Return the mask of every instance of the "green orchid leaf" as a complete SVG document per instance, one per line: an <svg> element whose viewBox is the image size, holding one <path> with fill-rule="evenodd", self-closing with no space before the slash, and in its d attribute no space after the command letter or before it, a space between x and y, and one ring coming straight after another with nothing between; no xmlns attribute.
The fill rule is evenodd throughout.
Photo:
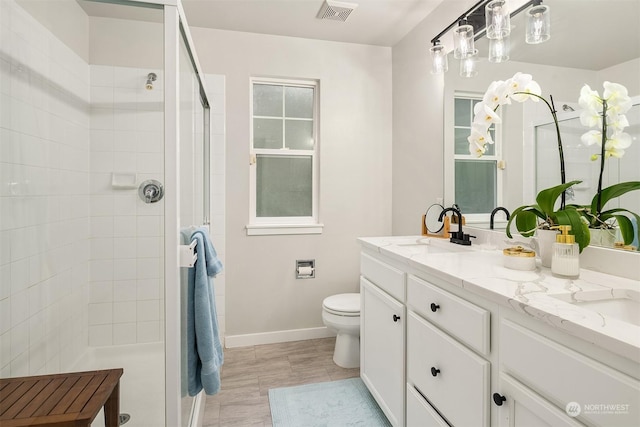
<svg viewBox="0 0 640 427"><path fill-rule="evenodd" d="M509 238L513 238L512 234L510 229L512 222L516 221L516 227L522 235L522 230L527 231L533 229L534 231L537 226L537 222L535 218L539 217L546 221L546 218L543 213L538 210L539 207L536 205L525 205L517 208L512 212L507 224L506 229L506 233ZM523 222L522 228L518 225L519 221L524 221L522 220L518 219L520 215L523 215L527 218L532 218L534 224L527 222L526 226ZM531 236L534 233L531 233L526 236L527 237ZM525 221L531 221L531 219L525 219ZM526 227L530 226L530 228Z"/></svg>
<svg viewBox="0 0 640 427"><path fill-rule="evenodd" d="M627 193L627 192L640 189L640 181L631 181L627 182L619 183L606 188L602 189L601 194L601 209L612 199L619 197ZM591 207L591 212L597 212L597 207L598 195L597 192L592 200Z"/></svg>
<svg viewBox="0 0 640 427"><path fill-rule="evenodd" d="M583 182L579 180L575 180L570 182L556 186L540 191L536 197L536 201L539 206L541 211L545 213L548 217L554 212L554 207L557 199L566 189L574 185Z"/></svg>
<svg viewBox="0 0 640 427"><path fill-rule="evenodd" d="M575 235L575 240L579 245L579 251L582 252L584 248L588 246L590 242L590 232L588 226L582 221L580 213L576 209L568 208L564 208L566 209L555 212L555 214L558 225L571 225L571 234Z"/></svg>
<svg viewBox="0 0 640 427"><path fill-rule="evenodd" d="M622 236L623 242L627 245L633 242L634 236L634 230L633 225L630 219L623 215L613 215L616 220Z"/></svg>
<svg viewBox="0 0 640 427"><path fill-rule="evenodd" d="M523 210L517 215L516 220L516 227L522 236L526 237L531 237L535 232L537 228L537 221L538 215L531 210Z"/></svg>

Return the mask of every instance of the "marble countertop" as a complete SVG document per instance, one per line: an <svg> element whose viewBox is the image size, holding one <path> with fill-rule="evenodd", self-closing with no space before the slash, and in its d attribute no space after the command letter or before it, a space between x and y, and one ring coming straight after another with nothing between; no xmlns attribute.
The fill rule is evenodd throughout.
<svg viewBox="0 0 640 427"><path fill-rule="evenodd" d="M464 246L451 244L445 239L428 238L421 236L382 237L360 238L359 242L365 248L437 277L488 300L539 320L546 324L604 348L612 352L635 361L640 361L640 313L631 303L630 310L624 313L615 311L613 316L569 301L575 301L623 299L640 302L640 285L639 281L581 268L579 279L570 279L553 276L549 268L542 267L539 263L534 271L522 271L504 268L502 251L486 245ZM624 320L625 316L632 319L634 323Z"/></svg>

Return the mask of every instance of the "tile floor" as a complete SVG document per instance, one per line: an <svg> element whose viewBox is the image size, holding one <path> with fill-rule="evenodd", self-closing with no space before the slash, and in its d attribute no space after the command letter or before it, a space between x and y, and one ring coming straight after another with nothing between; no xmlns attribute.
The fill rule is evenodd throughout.
<svg viewBox="0 0 640 427"><path fill-rule="evenodd" d="M318 339L229 349L225 349L225 361L221 373L222 390L216 395L207 397L203 427L239 426L244 427L272 426L268 395L268 389L337 380L359 376L359 368L351 369L339 368L332 360L335 338Z"/></svg>

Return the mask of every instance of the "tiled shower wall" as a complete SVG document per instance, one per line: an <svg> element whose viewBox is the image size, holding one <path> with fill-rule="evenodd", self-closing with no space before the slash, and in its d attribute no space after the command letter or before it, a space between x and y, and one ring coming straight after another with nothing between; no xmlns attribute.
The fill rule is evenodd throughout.
<svg viewBox="0 0 640 427"><path fill-rule="evenodd" d="M0 5L0 318L0 377L56 372L70 368L76 358L84 351L87 341L87 282L89 262L89 68L87 64L12 0L1 0Z"/></svg>
<svg viewBox="0 0 640 427"><path fill-rule="evenodd" d="M164 184L163 93L164 83L161 70L91 65L91 123L90 236L89 317L89 345L97 346L151 342L162 340L163 298L163 227L164 199L157 203L147 204L138 197L138 185L147 179L155 179ZM134 188L123 189L112 186L113 180L128 179L135 175ZM146 76L152 72L158 76L151 91L145 88Z"/></svg>

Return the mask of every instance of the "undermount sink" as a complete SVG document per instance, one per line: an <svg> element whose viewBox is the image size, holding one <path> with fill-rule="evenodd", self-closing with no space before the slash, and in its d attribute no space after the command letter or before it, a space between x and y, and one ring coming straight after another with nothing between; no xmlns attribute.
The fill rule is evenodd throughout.
<svg viewBox="0 0 640 427"><path fill-rule="evenodd" d="M412 254L424 254L429 253L433 254L442 253L459 252L468 248L460 248L446 240L435 240L431 238L419 238L415 239L408 239L395 242L393 245Z"/></svg>
<svg viewBox="0 0 640 427"><path fill-rule="evenodd" d="M640 291L628 289L615 289L607 290L582 291L570 294L552 295L555 298L569 303L582 308L597 312L605 316L612 317L625 322L640 326Z"/></svg>

